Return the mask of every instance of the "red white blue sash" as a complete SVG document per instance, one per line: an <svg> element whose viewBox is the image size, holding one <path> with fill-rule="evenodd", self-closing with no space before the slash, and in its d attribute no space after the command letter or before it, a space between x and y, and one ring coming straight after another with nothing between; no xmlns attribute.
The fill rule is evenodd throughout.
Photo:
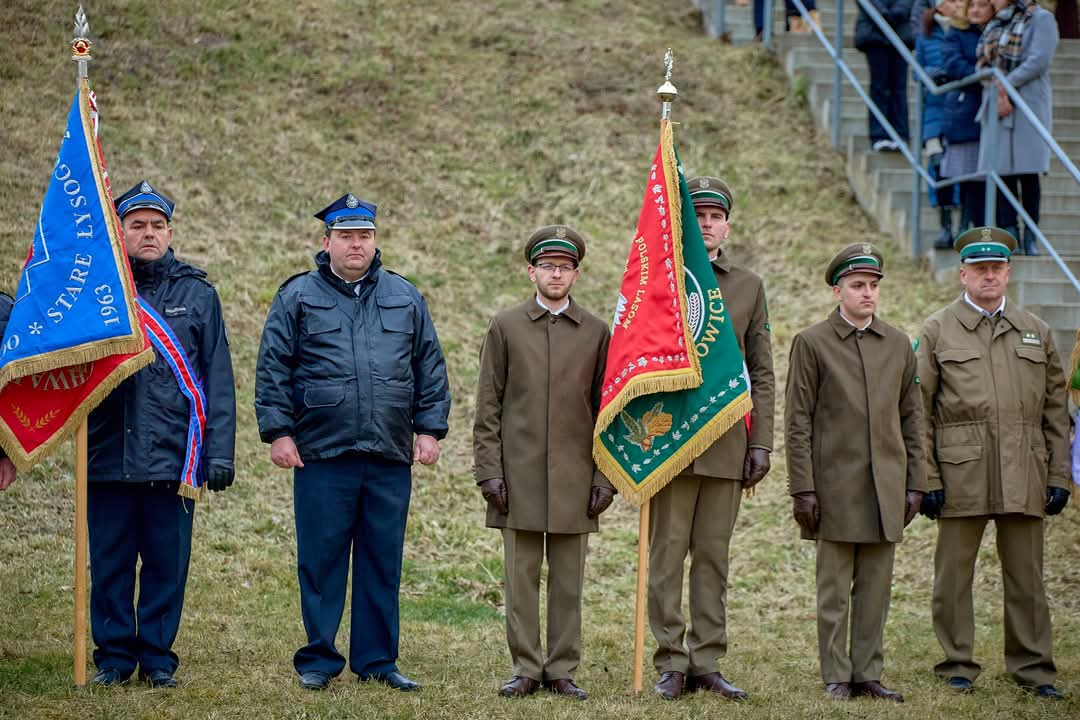
<svg viewBox="0 0 1080 720"><path fill-rule="evenodd" d="M186 486L195 497L203 489L198 472L206 424L206 399L201 385L197 379L189 359L182 345L167 323L147 301L137 296L138 315L143 322L152 345L172 370L180 390L189 400L190 414L183 473L180 479L182 486Z"/></svg>

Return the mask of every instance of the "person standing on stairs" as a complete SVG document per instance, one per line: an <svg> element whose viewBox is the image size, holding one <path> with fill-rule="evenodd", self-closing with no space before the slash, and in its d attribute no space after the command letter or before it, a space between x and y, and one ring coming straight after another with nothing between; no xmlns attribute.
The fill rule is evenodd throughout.
<svg viewBox="0 0 1080 720"><path fill-rule="evenodd" d="M860 7L855 29L855 47L865 54L870 73L870 97L903 142L908 143L909 131L907 96L907 66L905 60L867 13ZM911 12L912 0L872 0L875 7L909 49L915 44L909 17ZM871 111L869 115L869 136L872 148L876 152L887 150L896 151L899 147Z"/></svg>
<svg viewBox="0 0 1080 720"><path fill-rule="evenodd" d="M1049 70L1059 39L1055 17L1032 0L992 0L995 15L985 28L977 47L977 68L998 67L1031 109L1038 120L1047 130L1052 130L1052 93ZM1014 107L1003 86L995 85L997 93L997 117L989 117L988 93L985 93L979 117L982 125L982 138L988 139L990 125L996 122L997 140L992 153L987 140L980 144L979 171L984 172L996 170L1012 193L1018 196L1025 211L1038 224L1041 192L1039 175L1049 173L1050 151L1031 121ZM999 191L997 203L997 223L1020 241L1018 212ZM1034 233L1026 226L1021 242L1026 255L1039 255Z"/></svg>

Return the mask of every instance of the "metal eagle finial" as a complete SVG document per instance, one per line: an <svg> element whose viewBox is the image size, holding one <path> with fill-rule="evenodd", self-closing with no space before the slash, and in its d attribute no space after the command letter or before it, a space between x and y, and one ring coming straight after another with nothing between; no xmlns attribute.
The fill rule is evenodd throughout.
<svg viewBox="0 0 1080 720"><path fill-rule="evenodd" d="M672 50L669 48L666 53L664 61L665 65L665 82L658 88L657 93L662 102L662 119L669 119L671 107L671 103L676 99L678 93L676 88L671 82L672 69L674 60Z"/></svg>
<svg viewBox="0 0 1080 720"><path fill-rule="evenodd" d="M80 78L87 78L87 63L92 59L90 53L91 42L89 38L89 24L81 3L75 16L74 31L75 37L71 40L72 52L72 60L78 64Z"/></svg>

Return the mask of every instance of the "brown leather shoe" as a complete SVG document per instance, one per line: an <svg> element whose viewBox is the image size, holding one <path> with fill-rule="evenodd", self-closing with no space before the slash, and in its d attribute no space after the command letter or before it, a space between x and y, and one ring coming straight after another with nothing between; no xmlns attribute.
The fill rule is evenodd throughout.
<svg viewBox="0 0 1080 720"><path fill-rule="evenodd" d="M839 700L846 700L850 698L851 694L851 688L849 683L844 682L838 683L827 683L825 689L825 695L829 698Z"/></svg>
<svg viewBox="0 0 1080 720"><path fill-rule="evenodd" d="M736 701L741 701L747 699L747 693L729 682L717 671L700 676L691 676L687 678L686 687L687 692L694 692L701 689L717 693L726 698Z"/></svg>
<svg viewBox="0 0 1080 720"><path fill-rule="evenodd" d="M533 694L541 686L538 681L528 677L520 676L514 676L501 687L499 694L505 697L524 697Z"/></svg>
<svg viewBox="0 0 1080 720"><path fill-rule="evenodd" d="M676 671L668 671L661 674L660 678L654 687L655 692L663 698L669 700L675 700L679 698L683 692L684 688L684 673Z"/></svg>
<svg viewBox="0 0 1080 720"><path fill-rule="evenodd" d="M851 695L856 696L869 696L878 699L882 699L900 703L905 702L902 694L887 688L878 681L868 681L860 683L853 683L851 687Z"/></svg>
<svg viewBox="0 0 1080 720"><path fill-rule="evenodd" d="M567 678L562 678L554 680L548 681L545 684L548 690L553 693L569 697L578 700L583 701L588 698L588 694L581 688L575 685L573 681Z"/></svg>

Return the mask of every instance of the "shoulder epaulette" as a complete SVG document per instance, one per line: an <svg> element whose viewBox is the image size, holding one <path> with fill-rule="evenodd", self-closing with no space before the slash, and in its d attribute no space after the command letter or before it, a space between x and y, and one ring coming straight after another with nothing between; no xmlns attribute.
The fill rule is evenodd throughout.
<svg viewBox="0 0 1080 720"><path fill-rule="evenodd" d="M287 278L279 287L279 292L285 289L287 285L288 285L299 278L309 275L312 271L310 270L305 270Z"/></svg>

